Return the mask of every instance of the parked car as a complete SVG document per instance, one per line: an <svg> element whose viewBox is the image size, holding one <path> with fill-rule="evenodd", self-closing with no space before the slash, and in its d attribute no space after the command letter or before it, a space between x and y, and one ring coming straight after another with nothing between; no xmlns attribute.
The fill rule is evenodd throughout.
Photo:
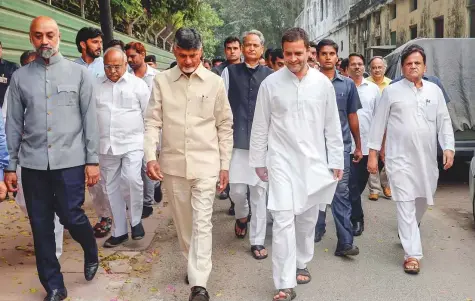
<svg viewBox="0 0 475 301"><path fill-rule="evenodd" d="M426 75L438 76L446 91L449 99L448 108L452 121L455 139L456 160L470 162L475 154L475 87L474 83L475 75L475 60L472 59L475 51L475 39L471 38L428 38L412 40L396 49L384 58L388 61L388 67L386 72L386 76L393 79L401 75L401 53L404 48L411 44L416 43L424 48L427 56L427 60L426 64L427 68Z"/></svg>
<svg viewBox="0 0 475 301"><path fill-rule="evenodd" d="M475 221L475 157L473 157L470 164L469 173L469 197L472 203L472 211L474 219Z"/></svg>

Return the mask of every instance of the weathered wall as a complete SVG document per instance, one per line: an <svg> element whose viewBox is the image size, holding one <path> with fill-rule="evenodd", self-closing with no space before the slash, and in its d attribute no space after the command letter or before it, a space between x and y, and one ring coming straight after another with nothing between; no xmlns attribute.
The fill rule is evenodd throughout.
<svg viewBox="0 0 475 301"><path fill-rule="evenodd" d="M410 26L417 25L417 37L435 37L435 28L434 19L440 17L444 16L444 38L460 38L469 36L468 24L467 20L469 18L465 0L418 0L418 9L410 12L410 0L396 0L397 18L389 21L390 26L389 31L397 31L397 45L405 44L410 38Z"/></svg>
<svg viewBox="0 0 475 301"><path fill-rule="evenodd" d="M341 55L348 55L349 44L348 27L349 8L353 0L307 0L305 3L304 9L296 20L295 24L305 29L309 34L310 39L314 41L318 41L324 38L331 38L341 46L343 43L343 50ZM322 8L322 2L323 4L323 11Z"/></svg>
<svg viewBox="0 0 475 301"><path fill-rule="evenodd" d="M469 36L469 19L468 10L466 6L466 0L418 0L418 9L411 11L410 4L413 0L360 0L355 2L350 9L349 24L349 34L350 52L355 51L365 54L368 48L376 45L379 38L381 46L388 45L394 45L391 41L391 33L396 32L396 41L395 46L399 46L405 43L411 39L410 27L417 25L417 37L427 37L431 38L435 37L435 27L434 18L444 17L444 38L460 38ZM363 34L364 23L370 18L367 34ZM392 19L391 12L394 4L396 8L396 18ZM375 21L380 13L379 22Z"/></svg>

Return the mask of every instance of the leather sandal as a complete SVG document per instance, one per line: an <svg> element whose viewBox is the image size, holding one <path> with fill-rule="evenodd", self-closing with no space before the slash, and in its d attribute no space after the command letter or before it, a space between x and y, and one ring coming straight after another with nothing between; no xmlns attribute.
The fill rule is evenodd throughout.
<svg viewBox="0 0 475 301"><path fill-rule="evenodd" d="M296 298L296 295L297 297L295 290L292 288L288 288L290 289L280 289L276 292L272 301L290 301ZM281 298L280 295L280 293L284 293L285 294L285 298ZM277 299L276 297L277 295Z"/></svg>
<svg viewBox="0 0 475 301"><path fill-rule="evenodd" d="M238 219L236 219L235 226L235 233L236 237L240 239L244 239L246 237L247 233L247 220L246 222L242 222ZM244 234L239 234L237 230L241 230L240 232L242 233L244 230Z"/></svg>
<svg viewBox="0 0 475 301"><path fill-rule="evenodd" d="M202 287L198 286L196 286L191 289L191 293L189 297L189 301L209 301L210 299L209 295L206 289Z"/></svg>
<svg viewBox="0 0 475 301"><path fill-rule="evenodd" d="M297 284L306 284L310 282L311 280L311 275L308 270L308 268L302 269L297 268L296 274L297 278ZM307 277L309 279L305 280L299 280L298 277L299 276Z"/></svg>
<svg viewBox="0 0 475 301"><path fill-rule="evenodd" d="M257 251L261 254L261 251L267 249L262 245L254 245L252 246L251 247L251 251L253 256L256 260L260 260L265 259L268 257L268 254L265 255L257 255L256 252Z"/></svg>
<svg viewBox="0 0 475 301"><path fill-rule="evenodd" d="M419 260L413 257L408 257L404 262L404 271L409 274L418 274L420 271L420 265Z"/></svg>

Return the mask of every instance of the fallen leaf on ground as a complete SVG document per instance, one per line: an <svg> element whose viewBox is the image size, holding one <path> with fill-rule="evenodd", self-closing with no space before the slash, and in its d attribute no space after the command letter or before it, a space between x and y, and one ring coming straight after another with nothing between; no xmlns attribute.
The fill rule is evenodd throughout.
<svg viewBox="0 0 475 301"><path fill-rule="evenodd" d="M29 291L31 293L36 293L38 290L35 288L30 288Z"/></svg>
<svg viewBox="0 0 475 301"><path fill-rule="evenodd" d="M328 252L329 250L330 249L326 248L325 247L324 252Z"/></svg>
<svg viewBox="0 0 475 301"><path fill-rule="evenodd" d="M158 289L154 287L153 287L148 290L151 292L158 292Z"/></svg>
<svg viewBox="0 0 475 301"><path fill-rule="evenodd" d="M222 293L218 292L216 295L217 297L221 297L222 295Z"/></svg>

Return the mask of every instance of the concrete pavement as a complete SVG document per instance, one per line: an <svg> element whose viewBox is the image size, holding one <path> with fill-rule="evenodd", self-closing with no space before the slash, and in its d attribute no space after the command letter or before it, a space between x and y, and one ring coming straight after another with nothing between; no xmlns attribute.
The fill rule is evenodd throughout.
<svg viewBox="0 0 475 301"><path fill-rule="evenodd" d="M355 240L361 251L360 255L351 259L335 257L333 253L336 242L335 227L330 213L328 216L327 233L322 241L315 245L315 256L309 267L314 279L311 283L297 287L298 300L312 301L317 300L325 301L346 300L353 301L370 300L374 301L453 300L470 300L475 297L475 232L471 215L471 205L468 198L468 188L466 184L441 185L437 194L436 201L437 206L428 211L421 225L425 257L421 263L422 273L416 276L407 275L402 271L403 250L397 237L395 206L392 201L384 199L375 202L365 201L366 227L364 234ZM271 258L261 261L254 260L250 254L248 240L237 240L233 232L233 219L226 215L228 202L217 200L215 205L213 247L213 270L209 284L209 290L213 300L233 301L244 300L272 300L274 290L271 269ZM175 234L168 228L159 228L160 237L152 245L160 251L159 261L153 265L149 276L145 281L141 279L133 280L124 286L120 295L126 300L140 301L144 300L157 301L188 300L189 288L183 281L186 271L186 264L179 250ZM269 235L266 244L271 248Z"/></svg>
<svg viewBox="0 0 475 301"><path fill-rule="evenodd" d="M333 256L336 240L335 230L331 214L328 214L327 233L322 241L315 245L315 256L309 267L314 279L311 283L297 287L298 300L312 301L357 300L412 300L456 300L465 301L475 298L475 233L467 184L441 184L436 196L436 206L427 212L421 226L425 257L421 263L422 273L416 276L406 275L402 269L403 251L397 237L395 206L391 200L381 199L377 202L364 201L366 220L364 234L355 240L361 251L360 255L351 259L340 258ZM66 233L64 251L61 261L70 301L181 301L188 300L189 288L184 282L186 263L180 251L168 208L157 209L152 217L144 221L147 237L139 242L133 242L118 249L101 249L102 268L94 281L87 283L82 274L82 253L79 246ZM274 289L272 279L271 258L261 261L254 260L251 255L248 240L237 240L233 231L233 218L226 215L229 202L216 200L213 221L213 269L209 283L209 289L212 299L227 301L248 300L252 301L271 300ZM0 285L0 301L22 300L31 301L43 300L44 292L37 278L32 247L32 240L28 223L14 203L4 202L0 204L0 269L4 273ZM89 201L87 203L88 216L93 216ZM266 243L272 253L269 234Z"/></svg>

